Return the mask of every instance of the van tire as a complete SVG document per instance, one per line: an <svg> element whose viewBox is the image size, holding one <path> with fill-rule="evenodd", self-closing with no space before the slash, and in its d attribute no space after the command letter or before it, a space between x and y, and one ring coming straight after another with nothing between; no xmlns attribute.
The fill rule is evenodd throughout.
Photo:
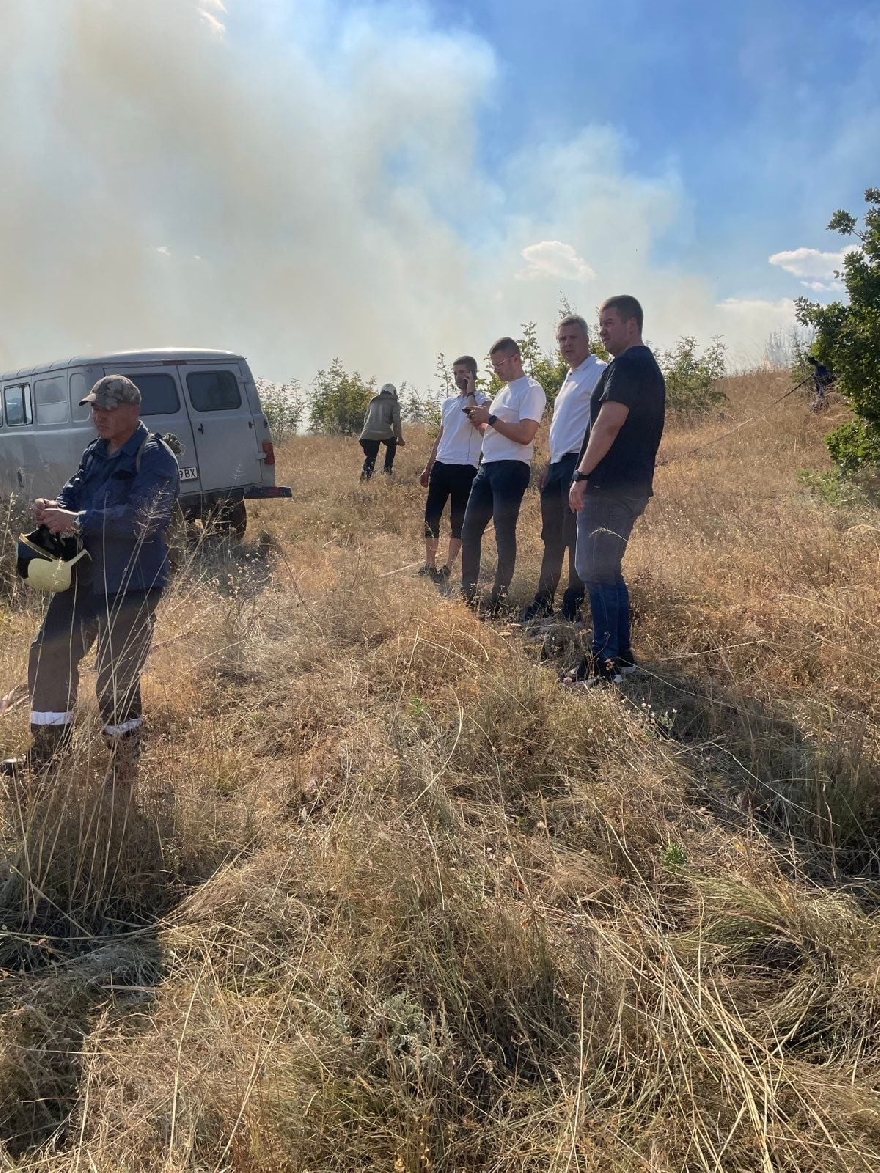
<svg viewBox="0 0 880 1173"><path fill-rule="evenodd" d="M244 500L229 502L222 509L217 519L216 525L218 530L236 538L240 540L244 538L247 526L247 513Z"/></svg>

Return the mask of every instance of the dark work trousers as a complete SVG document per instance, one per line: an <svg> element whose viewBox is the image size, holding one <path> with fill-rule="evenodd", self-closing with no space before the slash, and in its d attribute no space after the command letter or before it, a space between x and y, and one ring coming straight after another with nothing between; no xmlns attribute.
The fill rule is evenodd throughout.
<svg viewBox="0 0 880 1173"><path fill-rule="evenodd" d="M549 465L546 482L541 492L542 538L544 549L536 601L552 606L562 572L566 550L568 555L568 583L563 600L562 609L567 618L575 618L585 597L584 585L577 573L575 562L577 535L576 515L569 506L569 494L571 479L579 460L579 453L573 452L565 455L559 460Z"/></svg>
<svg viewBox="0 0 880 1173"><path fill-rule="evenodd" d="M369 479L373 474L380 446L384 444L386 448L384 460L384 473L392 473L397 447L397 441L394 437L384 440L360 439L360 445L364 453L365 458L360 479Z"/></svg>
<svg viewBox="0 0 880 1173"><path fill-rule="evenodd" d="M529 464L519 460L501 460L482 464L474 478L462 528L462 590L466 596L473 597L479 576L483 535L490 521L494 524L497 552L497 564L493 592L496 598L506 592L513 578L517 550L516 529L521 502L529 483L530 469Z"/></svg>
<svg viewBox="0 0 880 1173"><path fill-rule="evenodd" d="M53 595L40 630L31 645L28 674L32 703L31 726L62 726L72 724L79 679L79 663L97 640L97 695L105 736L117 737L137 729L142 722L140 678L154 629L154 614L162 591L133 592L107 597L95 595L90 582Z"/></svg>
<svg viewBox="0 0 880 1173"><path fill-rule="evenodd" d="M588 487L584 508L577 516L577 537L576 560L577 570L589 595L593 625L592 653L598 658L612 660L631 648L629 592L622 573L622 561L634 523L645 509L649 500L648 496L630 496Z"/></svg>
<svg viewBox="0 0 880 1173"><path fill-rule="evenodd" d="M425 511L425 538L440 539L440 520L447 501L450 500L450 526L452 539L461 539L464 516L472 485L477 469L471 464L447 464L437 460L431 468Z"/></svg>

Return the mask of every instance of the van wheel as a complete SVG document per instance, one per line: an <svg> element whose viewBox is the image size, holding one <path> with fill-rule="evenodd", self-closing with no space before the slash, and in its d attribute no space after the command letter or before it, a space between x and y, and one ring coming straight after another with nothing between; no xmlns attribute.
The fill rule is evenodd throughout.
<svg viewBox="0 0 880 1173"><path fill-rule="evenodd" d="M244 537L247 526L247 513L244 501L237 501L226 505L219 514L216 523L216 527L219 532L226 533L240 540Z"/></svg>

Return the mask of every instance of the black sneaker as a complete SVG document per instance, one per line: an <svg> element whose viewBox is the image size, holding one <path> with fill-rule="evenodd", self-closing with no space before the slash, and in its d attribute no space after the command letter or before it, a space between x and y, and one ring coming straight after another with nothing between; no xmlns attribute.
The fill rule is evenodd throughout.
<svg viewBox="0 0 880 1173"><path fill-rule="evenodd" d="M551 617L553 611L553 607L552 600L542 599L536 598L532 603L525 608L522 613L522 622L526 623L540 620Z"/></svg>
<svg viewBox="0 0 880 1173"><path fill-rule="evenodd" d="M622 675L629 675L638 671L639 666L634 657L632 649L628 649L618 655L616 663L619 671Z"/></svg>
<svg viewBox="0 0 880 1173"><path fill-rule="evenodd" d="M437 572L435 568L431 567L426 564L417 571L419 577L429 577L433 580L436 578Z"/></svg>
<svg viewBox="0 0 880 1173"><path fill-rule="evenodd" d="M448 581L451 575L451 568L447 565L445 565L436 570L435 576L435 581L440 583Z"/></svg>

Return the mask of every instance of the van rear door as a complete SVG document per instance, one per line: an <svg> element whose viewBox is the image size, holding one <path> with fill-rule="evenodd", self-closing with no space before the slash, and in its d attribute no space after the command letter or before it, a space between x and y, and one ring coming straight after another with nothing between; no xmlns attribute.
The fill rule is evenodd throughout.
<svg viewBox="0 0 880 1173"><path fill-rule="evenodd" d="M152 432L175 436L181 445L177 457L180 473L180 497L192 494L198 495L202 489L197 450L176 363L158 365L151 368L133 367L117 364L106 370L107 374L124 374L138 386L142 396L141 415L146 427Z"/></svg>
<svg viewBox="0 0 880 1173"><path fill-rule="evenodd" d="M261 452L241 370L236 363L215 366L204 364L181 364L179 371L180 383L185 387L190 411L203 492L261 484Z"/></svg>

